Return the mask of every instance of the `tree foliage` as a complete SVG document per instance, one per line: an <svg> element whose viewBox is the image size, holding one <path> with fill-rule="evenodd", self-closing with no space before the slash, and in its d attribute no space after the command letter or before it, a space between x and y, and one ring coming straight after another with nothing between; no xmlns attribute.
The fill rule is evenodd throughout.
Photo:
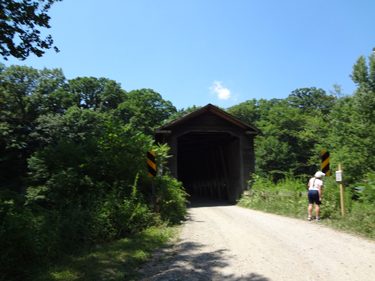
<svg viewBox="0 0 375 281"><path fill-rule="evenodd" d="M26 176L27 172L27 159L38 145L31 135L36 129L37 124L36 119L40 116L49 113L53 114L65 111L67 107L58 99L58 93L66 82L65 78L61 70L57 69L51 70L46 69L40 70L24 66L11 66L7 68L3 65L1 65L2 70L0 74L0 127L1 125L0 146L1 155L0 162L0 181L5 185L12 183L15 186L20 186L20 180Z"/></svg>
<svg viewBox="0 0 375 281"><path fill-rule="evenodd" d="M328 115L330 112L334 103L335 99L332 95L327 95L325 91L321 89L317 89L314 87L309 88L303 88L293 91L291 95L286 99L291 105L292 107L296 107L300 109L302 113L307 113L311 114L315 111L320 111L324 115Z"/></svg>
<svg viewBox="0 0 375 281"><path fill-rule="evenodd" d="M147 175L146 152L152 150L156 151L157 166L163 168L169 147L155 145L151 133L154 127L161 125L176 109L170 102L162 99L161 95L150 89L135 90L128 93L121 88L119 83L105 78L83 77L67 80L60 69L40 70L24 66L5 66L0 64L0 116L1 120L0 151L0 249L0 276L7 276L13 280L23 280L26 275L32 280L32 268L47 263L63 254L72 254L81 246L87 246L104 241L120 238L153 225L165 222L178 223L186 214L186 194L181 183L170 177L168 173L156 180L156 193L164 198L160 202L162 213L156 216L151 203L151 182ZM15 268L14 264L23 265Z"/></svg>
<svg viewBox="0 0 375 281"><path fill-rule="evenodd" d="M255 143L256 173L265 176L271 173L275 181L287 174L291 173L295 175L312 174L321 166L320 152L324 150L330 151L331 159L331 173L335 171L339 163L343 165L345 172L345 179L348 184L353 183L365 174L375 170L375 126L375 53L367 59L362 55L354 65L351 76L358 89L351 95L344 95L340 85L333 85L334 90L327 94L324 90L313 87L296 89L285 100L250 100L229 108L228 112L244 121L261 129L264 135L256 138Z"/></svg>
<svg viewBox="0 0 375 281"><path fill-rule="evenodd" d="M128 93L125 99L118 107L115 114L120 120L124 120L128 125L129 127L136 128L139 130L148 134L152 134L154 128L162 125L163 121L167 120L170 115L176 112L176 109L170 101L163 100L160 94L150 89L141 89L139 90L134 90Z"/></svg>
<svg viewBox="0 0 375 281"><path fill-rule="evenodd" d="M97 110L101 112L104 112L117 109L118 105L125 100L127 94L125 90L121 89L120 84L112 80L104 78L86 77L79 77L68 81L68 85L67 92L71 99L72 104L71 104L83 109L88 109Z"/></svg>
<svg viewBox="0 0 375 281"><path fill-rule="evenodd" d="M53 3L62 0L25 0L21 1L13 0L2 0L0 3L0 53L6 61L9 56L24 60L32 53L39 57L40 57L46 52L43 50L50 49L52 46L57 52L58 50L56 46L53 47L53 40L50 34L44 40L41 37L39 28L50 28L49 22L50 18L47 13Z"/></svg>
<svg viewBox="0 0 375 281"><path fill-rule="evenodd" d="M255 145L256 173L265 176L272 173L275 181L283 177L288 173L292 173L297 175L304 174L311 174L316 167L316 163L312 163L311 159L316 153L316 148L325 133L320 131L322 122L327 118L328 114L334 103L334 97L326 95L325 91L314 87L295 90L287 99L257 100L253 99L232 107L227 111L247 123L255 126L263 131L263 135L256 138Z"/></svg>
<svg viewBox="0 0 375 281"><path fill-rule="evenodd" d="M345 169L346 176L349 181L353 181L367 173L375 170L375 87L375 53L369 57L369 64L367 66L365 57L361 56L353 67L353 71L351 77L358 87L352 96L345 96L339 99L331 115L332 120L330 130L330 134L325 145L335 152L332 156L333 163L341 163Z"/></svg>
<svg viewBox="0 0 375 281"><path fill-rule="evenodd" d="M189 107L185 109L183 108L179 110L174 111L172 114L170 114L168 119L164 121L164 123L168 123L180 118L192 112L201 108L201 106L197 106L193 105L192 107Z"/></svg>

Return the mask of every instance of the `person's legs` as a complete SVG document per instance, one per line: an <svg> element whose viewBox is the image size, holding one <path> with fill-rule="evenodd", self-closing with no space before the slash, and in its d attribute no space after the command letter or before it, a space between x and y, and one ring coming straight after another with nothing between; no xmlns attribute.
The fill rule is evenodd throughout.
<svg viewBox="0 0 375 281"><path fill-rule="evenodd" d="M310 218L312 214L313 204L309 204L308 209L308 215Z"/></svg>
<svg viewBox="0 0 375 281"><path fill-rule="evenodd" d="M320 206L321 202L319 200L319 195L318 191L314 190L309 190L308 195L309 204L308 211L308 216L309 214L308 220L311 220L311 218L313 206L315 204L316 219L319 220L320 220L319 216L320 212Z"/></svg>
<svg viewBox="0 0 375 281"><path fill-rule="evenodd" d="M309 205L308 208L308 220L311 221L312 219L311 215L312 215L313 204L314 202L314 197L313 199L314 192L313 192L310 190L309 189L308 196Z"/></svg>
<svg viewBox="0 0 375 281"><path fill-rule="evenodd" d="M320 213L320 205L319 204L315 204L315 210L317 219L318 218Z"/></svg>

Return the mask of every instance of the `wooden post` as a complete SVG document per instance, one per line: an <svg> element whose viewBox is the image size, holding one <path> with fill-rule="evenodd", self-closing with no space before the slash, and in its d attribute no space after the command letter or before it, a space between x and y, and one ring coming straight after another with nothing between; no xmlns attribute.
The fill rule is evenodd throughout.
<svg viewBox="0 0 375 281"><path fill-rule="evenodd" d="M216 187L217 197L218 199L222 199L222 194L221 190L222 182L222 176L220 173L219 169L218 164L220 160L218 156L218 154L217 150L215 151L214 151L212 155L214 171L215 173L216 183Z"/></svg>
<svg viewBox="0 0 375 281"><path fill-rule="evenodd" d="M230 190L229 184L230 186L229 180L227 166L225 162L225 156L224 151L222 146L220 146L220 155L222 167L224 175L225 183L226 186L225 187L224 196L226 196L225 200L230 200L229 192Z"/></svg>
<svg viewBox="0 0 375 281"><path fill-rule="evenodd" d="M345 214L345 202L344 189L343 178L342 176L342 181L340 181L340 193L341 209L341 214L343 218ZM341 171L342 171L342 165L340 164L338 164L338 170Z"/></svg>
<svg viewBox="0 0 375 281"><path fill-rule="evenodd" d="M211 157L210 155L212 166L211 164L212 170L212 174L214 186L213 189L214 194L214 198L220 198L219 193L220 195L219 187L220 189L219 174L217 170L217 162L215 158L216 154L214 151L211 151Z"/></svg>
<svg viewBox="0 0 375 281"><path fill-rule="evenodd" d="M154 207L154 212L158 211L157 210L156 203L156 194L154 181L154 177L152 177L152 203Z"/></svg>

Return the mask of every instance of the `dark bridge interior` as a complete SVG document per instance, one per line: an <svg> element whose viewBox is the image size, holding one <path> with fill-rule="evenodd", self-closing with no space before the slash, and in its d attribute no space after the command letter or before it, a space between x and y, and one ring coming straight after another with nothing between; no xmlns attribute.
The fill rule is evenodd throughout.
<svg viewBox="0 0 375 281"><path fill-rule="evenodd" d="M187 192L192 195L197 195L224 200L235 201L235 189L239 184L241 176L241 166L240 139L229 133L223 132L218 133L188 133L178 138L178 158L177 167L178 179L182 181Z"/></svg>

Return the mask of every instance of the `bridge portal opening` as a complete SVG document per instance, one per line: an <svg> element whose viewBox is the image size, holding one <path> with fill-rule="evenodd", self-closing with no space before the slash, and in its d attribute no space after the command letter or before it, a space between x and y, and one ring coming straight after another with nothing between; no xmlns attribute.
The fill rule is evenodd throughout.
<svg viewBox="0 0 375 281"><path fill-rule="evenodd" d="M237 137L227 132L207 133L194 133L190 132L177 138L177 178L182 181L187 192L192 195L196 195L225 200L232 202L236 200L236 189L240 184L242 176L241 140Z"/></svg>

